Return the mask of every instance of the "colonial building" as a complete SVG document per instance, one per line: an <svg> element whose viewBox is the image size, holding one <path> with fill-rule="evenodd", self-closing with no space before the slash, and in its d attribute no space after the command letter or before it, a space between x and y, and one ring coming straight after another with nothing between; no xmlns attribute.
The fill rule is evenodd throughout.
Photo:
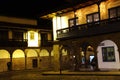
<svg viewBox="0 0 120 80"><path fill-rule="evenodd" d="M38 24L37 20L31 19L20 18L4 16L0 16L0 72L11 70L16 70L31 69L35 69L48 70L53 67L49 65L51 65L51 58L53 55L51 54L52 50L52 30L42 29L39 28L41 27L36 24Z"/></svg>
<svg viewBox="0 0 120 80"><path fill-rule="evenodd" d="M65 9L54 12L53 13L42 16L42 18L48 18L52 19L53 25L53 30L54 40L53 51L55 62L54 60L54 65L56 65L55 70L63 69L72 70L82 71L91 70L119 70L120 68L120 49L119 51L120 45L120 19L120 0L86 0L86 2L83 2L75 6L70 7Z"/></svg>

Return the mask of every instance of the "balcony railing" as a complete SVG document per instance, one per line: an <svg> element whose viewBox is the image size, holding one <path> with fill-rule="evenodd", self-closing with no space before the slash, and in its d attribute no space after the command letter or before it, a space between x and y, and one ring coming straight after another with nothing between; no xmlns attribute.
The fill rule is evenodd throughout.
<svg viewBox="0 0 120 80"><path fill-rule="evenodd" d="M71 27L58 30L57 31L57 38L58 40L67 39L79 37L91 36L96 35L110 33L112 32L116 32L120 31L120 17L116 17L118 18L107 19L91 23L84 24L80 25L78 25Z"/></svg>
<svg viewBox="0 0 120 80"><path fill-rule="evenodd" d="M18 40L10 39L6 40L8 39L2 40L4 39L0 39L0 47L27 47L27 40L26 39L22 40Z"/></svg>

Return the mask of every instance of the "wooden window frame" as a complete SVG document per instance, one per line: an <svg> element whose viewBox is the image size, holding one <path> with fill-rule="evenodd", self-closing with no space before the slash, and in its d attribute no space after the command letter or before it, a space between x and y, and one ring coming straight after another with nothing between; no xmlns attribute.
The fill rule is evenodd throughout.
<svg viewBox="0 0 120 80"><path fill-rule="evenodd" d="M115 51L114 46L109 46L107 47L102 47L102 54L103 62L115 62Z"/></svg>
<svg viewBox="0 0 120 80"><path fill-rule="evenodd" d="M94 15L97 14L98 14L98 21L100 20L100 16L99 12L94 12L96 13L92 13L87 15L86 16L87 23L89 23L98 22L96 21L94 19ZM92 22L88 22L88 17L91 16L92 16Z"/></svg>

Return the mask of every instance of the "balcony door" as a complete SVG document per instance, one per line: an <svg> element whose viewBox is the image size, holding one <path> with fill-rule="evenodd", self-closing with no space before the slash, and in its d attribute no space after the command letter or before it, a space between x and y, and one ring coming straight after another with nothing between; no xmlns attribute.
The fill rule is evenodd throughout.
<svg viewBox="0 0 120 80"><path fill-rule="evenodd" d="M18 41L22 41L23 39L23 32L15 31L13 31L13 39Z"/></svg>
<svg viewBox="0 0 120 80"><path fill-rule="evenodd" d="M5 30L2 31L1 29L0 34L0 40L8 40L8 31L3 31Z"/></svg>
<svg viewBox="0 0 120 80"><path fill-rule="evenodd" d="M33 59L32 62L33 68L37 68L38 64L38 63L37 59Z"/></svg>
<svg viewBox="0 0 120 80"><path fill-rule="evenodd" d="M78 25L78 17L74 17L76 18L72 18L68 20L69 27L72 27Z"/></svg>

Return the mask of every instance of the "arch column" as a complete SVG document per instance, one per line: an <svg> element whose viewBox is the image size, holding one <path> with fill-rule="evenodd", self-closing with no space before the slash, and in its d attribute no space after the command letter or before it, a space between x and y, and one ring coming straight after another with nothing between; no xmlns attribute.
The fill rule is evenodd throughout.
<svg viewBox="0 0 120 80"><path fill-rule="evenodd" d="M37 57L38 64L37 62L38 65L38 69L40 67L40 63L39 65L40 61L40 54L39 56L40 50L36 50L38 56Z"/></svg>
<svg viewBox="0 0 120 80"><path fill-rule="evenodd" d="M74 51L73 52L75 53L73 53L75 56L74 60L75 58L75 64L74 69L75 71L79 71L81 61L80 58L80 48L78 44L79 43L75 43L71 45L74 45L72 47Z"/></svg>
<svg viewBox="0 0 120 80"><path fill-rule="evenodd" d="M98 48L100 42L95 42L93 45L93 47L94 51L93 51L95 55L96 66L94 70L97 71L99 71L98 64L98 58L97 54L98 54L97 48Z"/></svg>
<svg viewBox="0 0 120 80"><path fill-rule="evenodd" d="M14 50L15 49L10 49L8 50L10 53L10 63L11 67L10 70L13 70L13 65L12 67L13 61L13 55L12 57Z"/></svg>
<svg viewBox="0 0 120 80"><path fill-rule="evenodd" d="M54 44L53 47L54 60L54 69L55 71L59 71L60 67L59 57L61 57L59 55L60 51L59 53L60 47L58 44Z"/></svg>
<svg viewBox="0 0 120 80"><path fill-rule="evenodd" d="M27 57L25 52L25 69L27 69Z"/></svg>

